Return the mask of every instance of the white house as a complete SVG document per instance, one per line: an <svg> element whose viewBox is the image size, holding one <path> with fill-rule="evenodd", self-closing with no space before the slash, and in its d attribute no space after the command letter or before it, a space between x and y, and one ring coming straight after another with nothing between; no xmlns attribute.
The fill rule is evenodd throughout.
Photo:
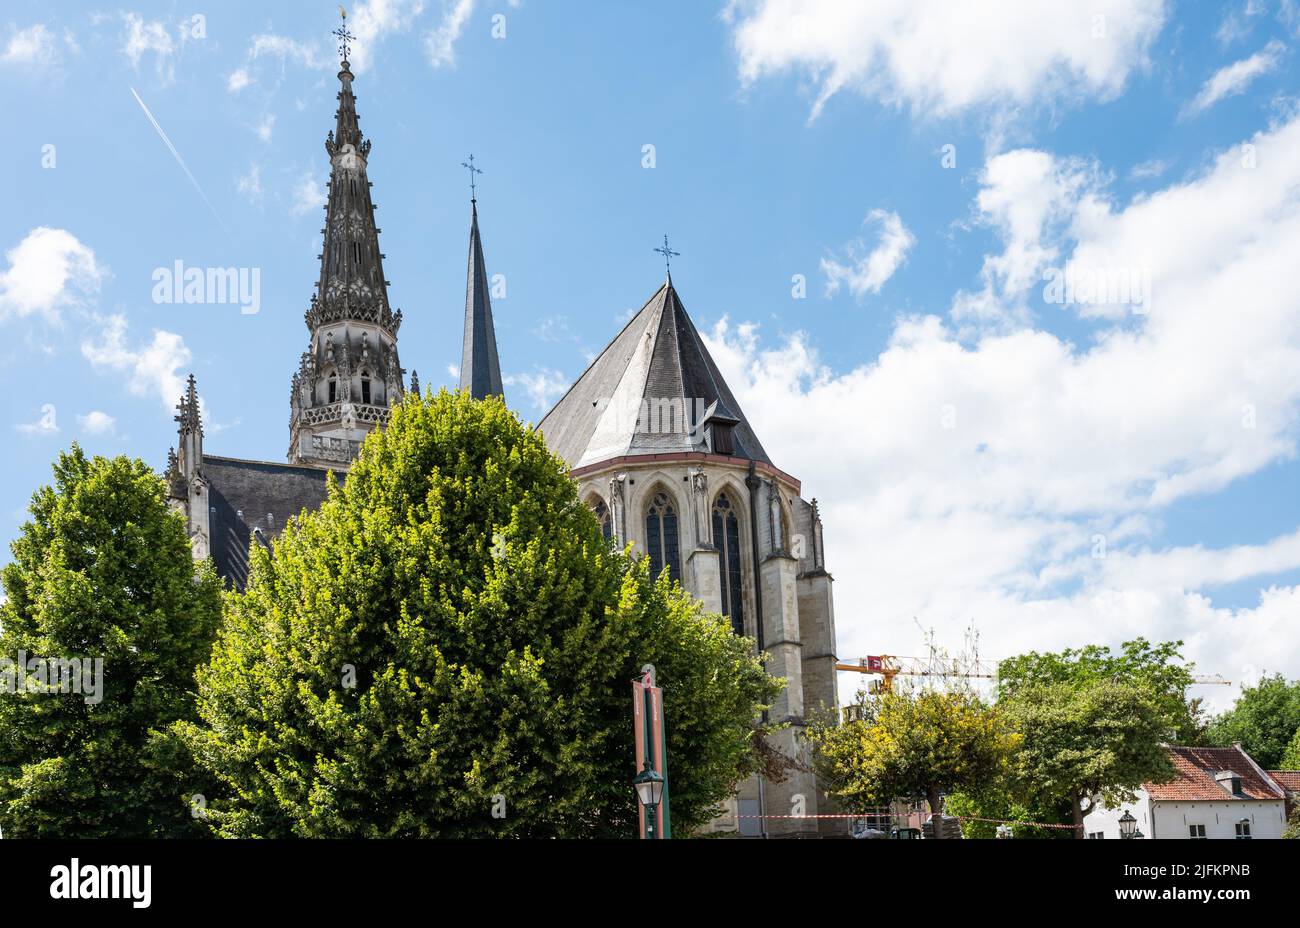
<svg viewBox="0 0 1300 928"><path fill-rule="evenodd" d="M1171 839L1279 839L1286 824L1286 793L1282 785L1245 753L1239 744L1229 748L1171 746L1166 748L1177 773L1168 783L1146 783L1138 792L1136 801L1113 808L1101 805L1084 817L1084 827L1087 838L1121 838L1121 819L1126 813L1136 819L1135 827L1144 838Z"/></svg>

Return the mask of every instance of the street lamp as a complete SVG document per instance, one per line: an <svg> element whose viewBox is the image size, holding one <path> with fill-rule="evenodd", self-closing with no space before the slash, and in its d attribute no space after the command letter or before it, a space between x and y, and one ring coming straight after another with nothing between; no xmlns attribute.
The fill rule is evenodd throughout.
<svg viewBox="0 0 1300 928"><path fill-rule="evenodd" d="M1124 814L1118 819L1121 837L1122 839L1131 839L1137 836L1136 829L1137 820L1127 809Z"/></svg>
<svg viewBox="0 0 1300 928"><path fill-rule="evenodd" d="M634 785L636 789L640 803L645 807L647 815L646 834L646 839L653 839L657 837L655 830L657 815L657 808L661 801L665 779L654 769L648 766L634 779Z"/></svg>

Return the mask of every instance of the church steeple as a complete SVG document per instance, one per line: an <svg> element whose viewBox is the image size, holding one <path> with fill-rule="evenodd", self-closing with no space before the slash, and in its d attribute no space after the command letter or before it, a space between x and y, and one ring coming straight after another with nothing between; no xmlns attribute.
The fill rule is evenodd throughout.
<svg viewBox="0 0 1300 928"><path fill-rule="evenodd" d="M490 299L489 284L479 229L475 196L471 201L472 211L469 250L461 375L461 387L478 400L491 395L503 396L503 390Z"/></svg>
<svg viewBox="0 0 1300 928"><path fill-rule="evenodd" d="M331 163L319 282L304 318L312 338L292 382L289 461L346 469L368 431L387 420L388 408L400 402L405 388L396 345L402 313L391 311L383 269L367 172L371 143L360 130L347 53L351 35L345 27L336 32L342 41L335 128L326 136L325 148Z"/></svg>

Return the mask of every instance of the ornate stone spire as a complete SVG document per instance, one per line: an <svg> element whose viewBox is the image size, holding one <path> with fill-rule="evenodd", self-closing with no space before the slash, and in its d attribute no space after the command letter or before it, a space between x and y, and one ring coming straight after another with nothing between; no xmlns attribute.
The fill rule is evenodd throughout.
<svg viewBox="0 0 1300 928"><path fill-rule="evenodd" d="M476 202L473 197L469 250L461 375L461 387L478 400L491 395L503 396L503 392L490 299L489 284L479 229Z"/></svg>
<svg viewBox="0 0 1300 928"><path fill-rule="evenodd" d="M371 143L360 130L347 53L351 35L345 27L334 33L341 38L338 104L335 127L326 137L325 148L331 163L319 282L304 319L312 337L292 381L289 462L346 469L367 433L387 419L388 408L402 400L404 378L396 347L402 312L390 308L374 216L367 171Z"/></svg>

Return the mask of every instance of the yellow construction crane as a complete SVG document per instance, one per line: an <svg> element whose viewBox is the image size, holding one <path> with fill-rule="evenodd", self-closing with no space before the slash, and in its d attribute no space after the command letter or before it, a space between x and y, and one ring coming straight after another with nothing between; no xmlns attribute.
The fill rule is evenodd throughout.
<svg viewBox="0 0 1300 928"><path fill-rule="evenodd" d="M840 662L835 665L836 671L846 671L880 676L881 680L872 690L873 694L892 692L894 677L901 675L925 678L936 678L996 679L996 662L983 661L976 658L951 658L937 655L927 658L908 657L891 655L873 655L861 658L854 662ZM1193 677L1192 683L1199 685L1232 685L1230 681L1217 674Z"/></svg>

